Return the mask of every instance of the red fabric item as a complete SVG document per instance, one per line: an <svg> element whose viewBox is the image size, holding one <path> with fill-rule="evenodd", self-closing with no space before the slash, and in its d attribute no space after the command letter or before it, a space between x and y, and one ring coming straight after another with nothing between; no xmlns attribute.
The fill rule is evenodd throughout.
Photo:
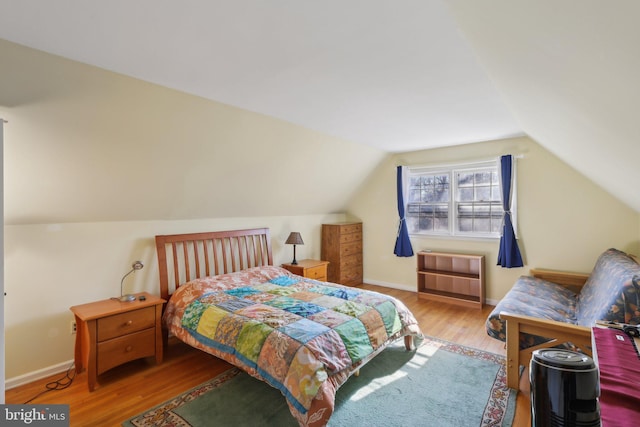
<svg viewBox="0 0 640 427"><path fill-rule="evenodd" d="M640 425L640 359L630 337L621 330L594 327L593 333L596 355L600 376L600 404L602 427L635 427Z"/></svg>

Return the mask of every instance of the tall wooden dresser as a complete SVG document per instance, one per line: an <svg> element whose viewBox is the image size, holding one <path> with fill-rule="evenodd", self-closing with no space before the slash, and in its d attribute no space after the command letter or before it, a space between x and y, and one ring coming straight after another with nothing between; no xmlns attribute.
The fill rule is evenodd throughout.
<svg viewBox="0 0 640 427"><path fill-rule="evenodd" d="M363 280L363 264L362 223L357 222L344 222L346 223L322 224L322 237L321 256L322 260L329 261L328 270L328 281L351 286L357 286L362 284Z"/></svg>

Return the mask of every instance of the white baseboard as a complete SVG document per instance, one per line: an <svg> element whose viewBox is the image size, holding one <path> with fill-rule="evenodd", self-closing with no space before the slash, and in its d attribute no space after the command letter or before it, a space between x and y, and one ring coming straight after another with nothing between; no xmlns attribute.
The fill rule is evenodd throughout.
<svg viewBox="0 0 640 427"><path fill-rule="evenodd" d="M72 359L52 366L5 380L5 390L7 390L42 379L59 373L66 372L71 367L74 362Z"/></svg>
<svg viewBox="0 0 640 427"><path fill-rule="evenodd" d="M489 299L485 299L485 304L488 305L494 306L497 305L500 300Z"/></svg>
<svg viewBox="0 0 640 427"><path fill-rule="evenodd" d="M412 292L416 291L415 287L410 287L410 286L393 283L380 281L376 280L368 279L364 278L366 279L363 279L363 283L380 286L396 289Z"/></svg>

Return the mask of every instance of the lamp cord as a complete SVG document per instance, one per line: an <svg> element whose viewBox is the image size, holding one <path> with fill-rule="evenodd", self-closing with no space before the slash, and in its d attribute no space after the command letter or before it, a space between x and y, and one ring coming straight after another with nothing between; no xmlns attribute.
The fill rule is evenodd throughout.
<svg viewBox="0 0 640 427"><path fill-rule="evenodd" d="M65 375L58 379L50 382L45 385L45 390L37 394L30 399L23 403L27 404L29 403L38 397L48 392L58 390L62 390L68 388L72 383L76 376L76 372L74 363L72 363L65 373Z"/></svg>

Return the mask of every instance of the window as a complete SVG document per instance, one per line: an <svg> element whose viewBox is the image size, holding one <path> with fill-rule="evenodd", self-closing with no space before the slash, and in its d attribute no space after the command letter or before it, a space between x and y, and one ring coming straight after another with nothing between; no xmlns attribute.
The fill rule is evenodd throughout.
<svg viewBox="0 0 640 427"><path fill-rule="evenodd" d="M478 164L440 167L411 168L408 175L406 218L409 233L448 236L485 237L500 237L503 213L500 191L498 162L476 163ZM512 199L512 217L515 222L515 197Z"/></svg>

